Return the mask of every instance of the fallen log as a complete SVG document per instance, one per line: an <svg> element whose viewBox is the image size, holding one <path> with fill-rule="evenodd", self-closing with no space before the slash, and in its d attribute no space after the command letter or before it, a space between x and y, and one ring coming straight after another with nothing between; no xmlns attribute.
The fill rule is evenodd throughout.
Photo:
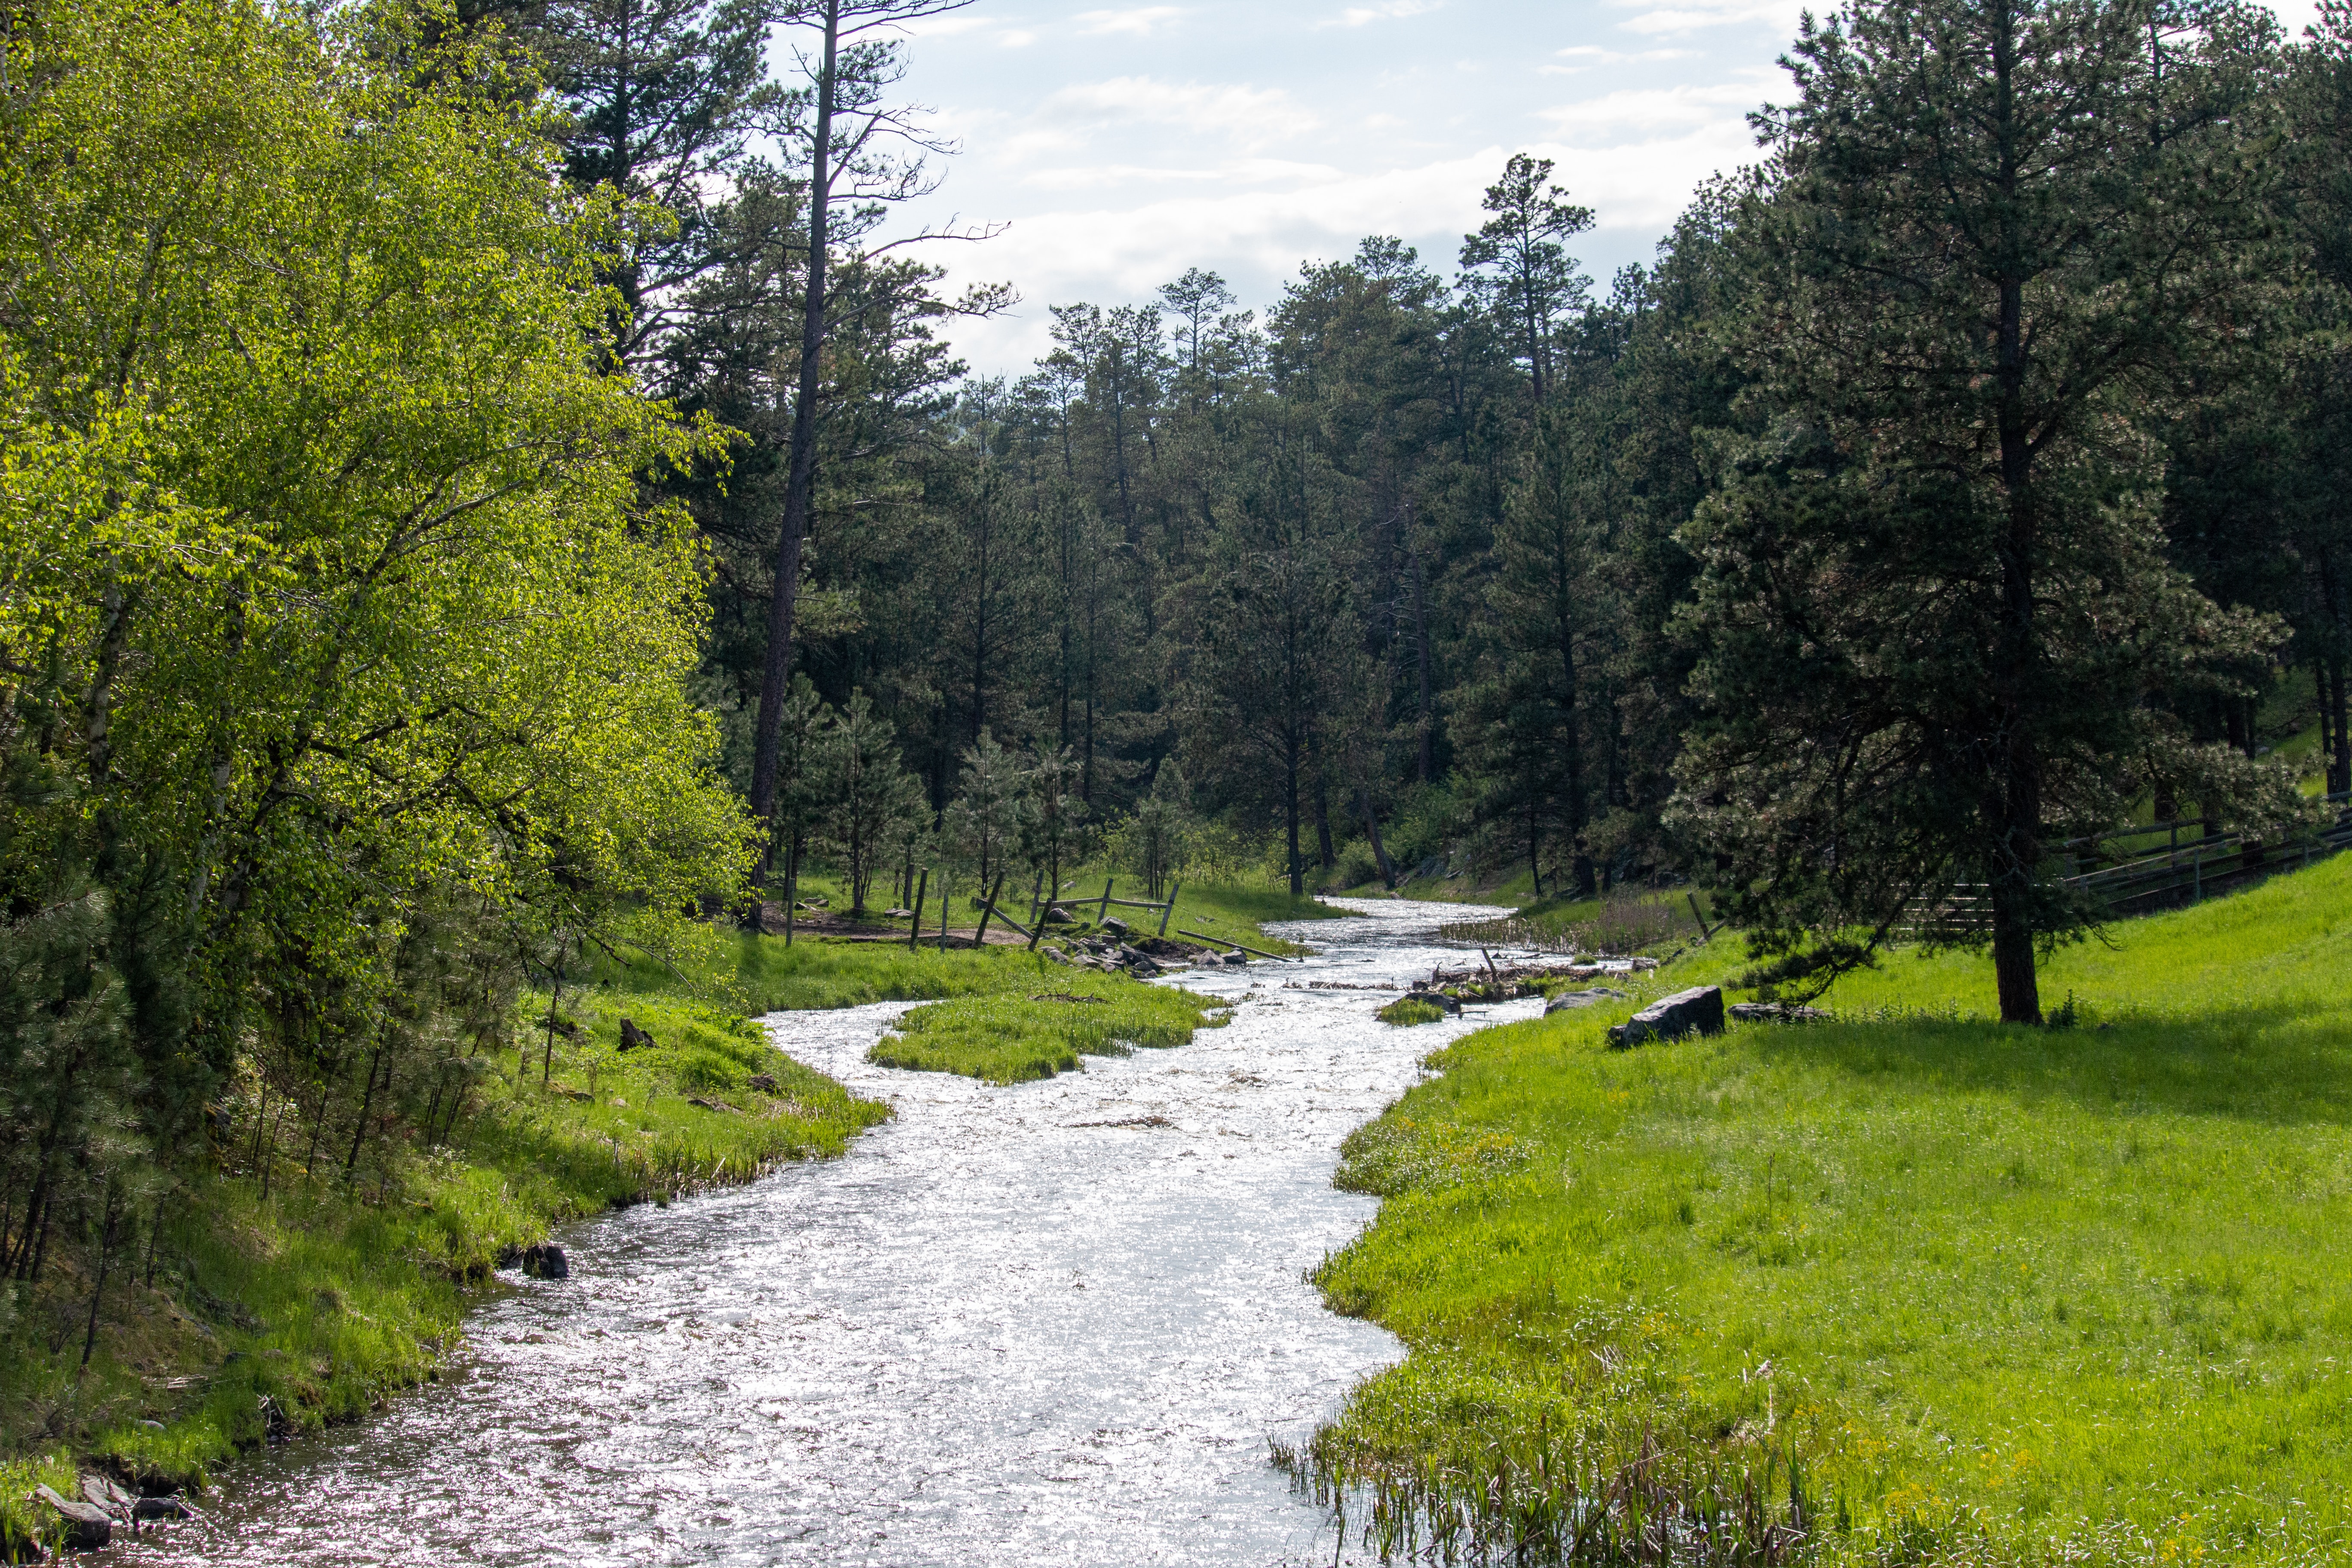
<svg viewBox="0 0 2352 1568"><path fill-rule="evenodd" d="M1178 934L1214 944L1225 943L1239 951L1276 962L1286 961L1286 956L1256 949L1229 938L1216 937L1178 927Z"/></svg>

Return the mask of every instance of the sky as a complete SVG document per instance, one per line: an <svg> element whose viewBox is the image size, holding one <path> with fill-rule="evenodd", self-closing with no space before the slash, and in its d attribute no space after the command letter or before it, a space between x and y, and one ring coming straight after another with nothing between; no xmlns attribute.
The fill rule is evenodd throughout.
<svg viewBox="0 0 2352 1568"><path fill-rule="evenodd" d="M1048 304L1150 302L1157 287L1196 265L1221 273L1247 307L1265 310L1304 261L1342 259L1369 234L1399 236L1443 275L1454 272L1462 236L1480 222L1479 197L1514 151L1554 160L1554 180L1596 217L1572 247L1601 289L1619 266L1646 261L1701 180L1755 159L1748 111L1788 91L1777 60L1792 37L1804 0L1228 0L1104 6L1099 0L982 0L913 26L903 91L961 151L938 162L940 189L901 212L887 232L1003 225L982 243L932 242L921 253L949 268L950 284L1010 282L1023 301L1000 319L955 323L950 336L976 374L1018 375L1050 347ZM2298 32L2315 9L2309 0L2281 0L2281 20Z"/></svg>

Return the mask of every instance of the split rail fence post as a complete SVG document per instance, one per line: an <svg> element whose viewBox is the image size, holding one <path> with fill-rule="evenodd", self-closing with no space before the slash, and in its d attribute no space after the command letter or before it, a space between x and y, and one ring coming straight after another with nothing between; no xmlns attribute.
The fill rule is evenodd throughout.
<svg viewBox="0 0 2352 1568"><path fill-rule="evenodd" d="M915 900L910 924L909 948L912 952L919 949L921 931L921 921L928 883L928 867L922 870Z"/></svg>
<svg viewBox="0 0 2352 1568"><path fill-rule="evenodd" d="M1166 903L1162 909L1162 913L1156 935L1161 938L1165 937L1178 892L1181 888L1181 882L1171 881L1171 889Z"/></svg>
<svg viewBox="0 0 2352 1568"><path fill-rule="evenodd" d="M975 935L975 951L983 947L985 932L991 917L996 913L995 903L1001 893L1005 875L1001 870L983 904Z"/></svg>
<svg viewBox="0 0 2352 1568"><path fill-rule="evenodd" d="M939 935L939 951L943 953L948 951L948 942L951 901L950 889L951 886L950 879L943 873L940 911L941 923Z"/></svg>
<svg viewBox="0 0 2352 1568"><path fill-rule="evenodd" d="M1041 869L1033 887L1033 898L1031 909L1027 947L1029 951L1034 951L1042 935L1043 925L1038 914L1037 901L1039 894L1042 890L1043 874Z"/></svg>
<svg viewBox="0 0 2352 1568"><path fill-rule="evenodd" d="M1107 879L1105 891L1101 899L1097 923L1108 918L1115 879Z"/></svg>

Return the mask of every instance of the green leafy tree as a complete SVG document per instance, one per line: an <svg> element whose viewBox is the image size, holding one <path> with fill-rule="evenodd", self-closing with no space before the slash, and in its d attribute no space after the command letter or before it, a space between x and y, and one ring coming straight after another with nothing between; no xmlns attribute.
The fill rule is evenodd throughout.
<svg viewBox="0 0 2352 1568"><path fill-rule="evenodd" d="M672 941L698 896L732 891L747 845L741 815L713 773L713 727L686 693L703 621L699 552L678 513L643 506L637 477L693 457L702 444L610 373L612 203L566 187L542 122L508 96L473 91L462 38L428 71L395 70L386 12L329 17L236 5L154 14L107 0L13 18L0 90L0 749L7 771L0 900L13 921L65 900L102 931L78 965L41 971L64 1017L95 996L121 1021L35 1044L54 1094L92 1099L35 1142L31 1166L1 1170L0 1213L27 1266L68 1223L92 1236L100 1266L125 1224L119 1151L139 1141L176 1170L206 1150L194 1119L257 1058L277 1105L299 1110L306 1166L352 1168L378 1107L424 1109L440 1032L402 1021L420 986L405 935L459 908L474 951ZM40 1172L89 1171L73 1193Z"/></svg>
<svg viewBox="0 0 2352 1568"><path fill-rule="evenodd" d="M1188 787L1174 759L1162 762L1150 789L1120 832L1129 868L1146 879L1149 898L1159 898L1163 885L1182 863L1192 825Z"/></svg>
<svg viewBox="0 0 2352 1568"><path fill-rule="evenodd" d="M1058 897L1064 866L1076 858L1087 813L1087 804L1077 792L1083 767L1066 747L1040 747L1026 774L1026 787L1018 802L1019 843L1024 858L1042 876L1047 903Z"/></svg>
<svg viewBox="0 0 2352 1568"><path fill-rule="evenodd" d="M782 854L786 943L790 945L796 922L798 877L813 835L819 831L826 819L826 785L825 739L835 716L804 675L796 677L784 706L779 728L777 789L768 826L774 837L770 855Z"/></svg>
<svg viewBox="0 0 2352 1568"><path fill-rule="evenodd" d="M976 744L962 752L958 795L944 815L942 834L957 858L972 868L979 887L985 889L1003 868L1019 836L1020 803L1026 784L1016 754L997 742L990 731L983 727Z"/></svg>
<svg viewBox="0 0 2352 1568"><path fill-rule="evenodd" d="M853 918L862 917L874 877L889 859L888 847L900 826L924 817L919 780L905 769L891 723L876 712L869 697L859 688L822 731L815 760L814 788L824 805L824 829L828 842L838 854L850 885Z"/></svg>
<svg viewBox="0 0 2352 1568"><path fill-rule="evenodd" d="M1549 184L1553 162L1517 153L1508 160L1502 178L1485 192L1481 206L1492 216L1474 235L1465 237L1460 258L1465 271L1484 272L1492 292L1492 310L1507 323L1518 354L1528 364L1534 402L1540 407L1552 382L1553 339L1559 318L1582 302L1590 285L1565 250L1563 241L1592 226L1591 210L1568 203L1566 191Z"/></svg>

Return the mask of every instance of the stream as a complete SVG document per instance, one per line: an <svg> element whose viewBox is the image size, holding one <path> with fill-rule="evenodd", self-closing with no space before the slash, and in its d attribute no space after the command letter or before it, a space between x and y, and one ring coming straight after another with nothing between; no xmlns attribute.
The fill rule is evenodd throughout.
<svg viewBox="0 0 2352 1568"><path fill-rule="evenodd" d="M838 1160L793 1165L741 1188L585 1220L562 1231L572 1278L506 1283L467 1316L467 1342L440 1383L397 1397L385 1414L227 1466L203 1521L155 1530L112 1558L157 1564L1282 1564L1345 1562L1328 1523L1268 1462L1269 1438L1299 1441L1361 1377L1400 1354L1385 1331L1328 1313L1301 1275L1371 1218L1374 1202L1329 1186L1340 1141L1419 1079L1418 1058L1466 1029L1540 1011L1530 1000L1402 1030L1372 1016L1392 994L1307 984L1392 985L1464 955L1435 944L1436 925L1493 910L1433 903L1342 900L1349 918L1272 928L1319 949L1307 962L1180 972L1170 983L1234 1000L1234 1021L1179 1048L1085 1060L1085 1071L1013 1088L869 1067L863 1054L908 1003L768 1017L779 1047L898 1111Z"/></svg>

